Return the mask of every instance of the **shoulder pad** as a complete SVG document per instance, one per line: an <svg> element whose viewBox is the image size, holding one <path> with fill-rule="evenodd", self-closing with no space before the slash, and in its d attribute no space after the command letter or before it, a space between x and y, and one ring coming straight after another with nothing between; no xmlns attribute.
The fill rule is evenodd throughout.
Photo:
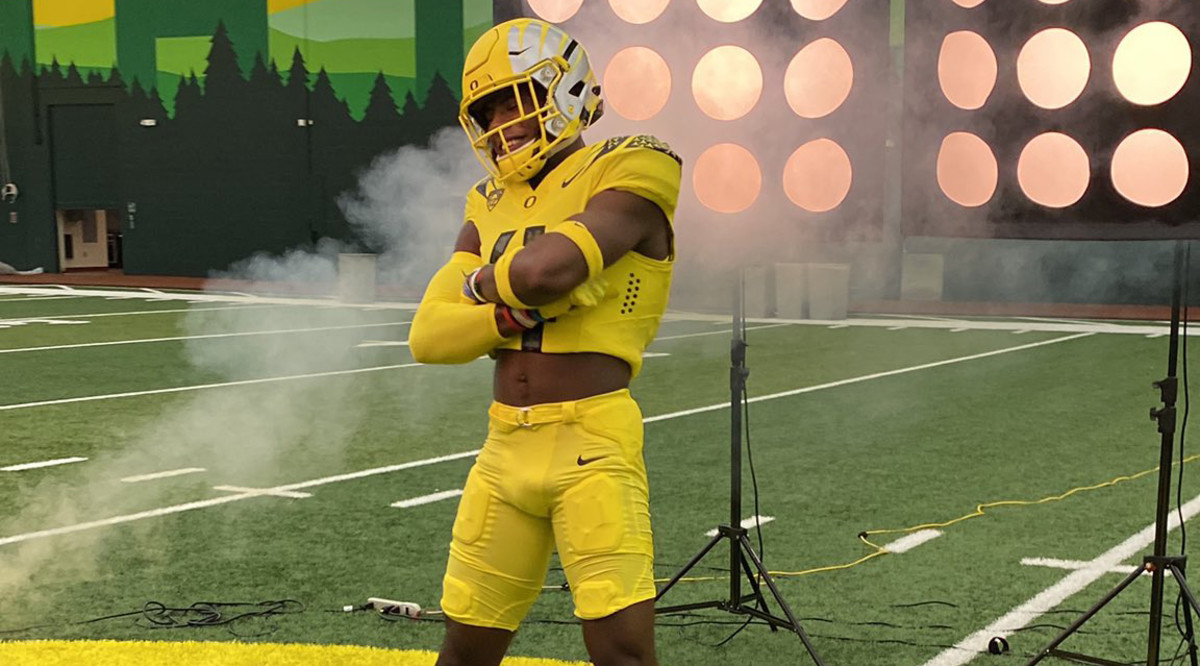
<svg viewBox="0 0 1200 666"><path fill-rule="evenodd" d="M602 144L594 159L598 159L609 153L616 151L647 149L662 153L670 157L678 163L682 164L681 158L663 141L651 135L634 135L628 136L613 137Z"/></svg>
<svg viewBox="0 0 1200 666"><path fill-rule="evenodd" d="M489 176L477 182L472 189L485 199L490 192L496 188L492 177Z"/></svg>
<svg viewBox="0 0 1200 666"><path fill-rule="evenodd" d="M651 135L636 135L628 138L623 147L630 149L647 149L656 151L667 155L678 163L682 163L681 158L670 147L667 143Z"/></svg>

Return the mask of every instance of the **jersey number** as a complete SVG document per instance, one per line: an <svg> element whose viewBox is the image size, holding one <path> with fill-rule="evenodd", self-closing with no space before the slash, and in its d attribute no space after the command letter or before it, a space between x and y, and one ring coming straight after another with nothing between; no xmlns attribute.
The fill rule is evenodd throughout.
<svg viewBox="0 0 1200 666"><path fill-rule="evenodd" d="M534 328L527 331L522 335L522 351L541 351L544 324L540 324ZM489 263L495 264L505 252L515 234L515 230L511 230L502 233L497 239L490 255ZM527 246L536 238L545 232L545 225L528 227L524 230L523 241L523 247Z"/></svg>
<svg viewBox="0 0 1200 666"><path fill-rule="evenodd" d="M512 239L515 234L515 230L509 230L501 234L494 245L490 256L489 263L496 263L501 256L505 253ZM524 229L523 243L523 247L528 245L531 241L541 235L545 232L545 226L532 226Z"/></svg>

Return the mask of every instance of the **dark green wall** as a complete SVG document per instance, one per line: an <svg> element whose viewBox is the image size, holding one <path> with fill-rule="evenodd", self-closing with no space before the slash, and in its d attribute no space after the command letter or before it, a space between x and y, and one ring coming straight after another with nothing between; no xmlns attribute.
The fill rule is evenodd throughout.
<svg viewBox="0 0 1200 666"><path fill-rule="evenodd" d="M453 3L442 0L415 0L416 24L421 32L417 41L417 77L416 88L419 92L428 90L434 74L439 73L445 78L457 96L461 96L461 71L464 58L463 45L463 8L461 3Z"/></svg>
<svg viewBox="0 0 1200 666"><path fill-rule="evenodd" d="M20 195L15 203L0 202L0 260L24 268L36 266L55 267L57 261L55 231L49 185L50 163L49 152L42 132L37 90L29 59L16 63L8 56L0 56L0 87L2 91L7 140L6 147L12 170L11 178L20 188Z"/></svg>
<svg viewBox="0 0 1200 666"><path fill-rule="evenodd" d="M239 60L247 72L257 56L267 59L268 41L267 1L261 0L115 0L115 16L117 57L127 82L139 81L143 86L153 86L157 76L156 55L156 39L162 37L190 37L211 35L217 23L223 22L233 43Z"/></svg>
<svg viewBox="0 0 1200 666"><path fill-rule="evenodd" d="M0 53L7 52L18 63L26 60L33 62L35 58L32 0L0 0Z"/></svg>
<svg viewBox="0 0 1200 666"><path fill-rule="evenodd" d="M111 132L98 132L115 137L110 178L89 179L85 197L103 204L118 202L123 215L125 272L132 274L204 275L259 252L280 252L328 237L358 242L336 203L339 195L356 187L358 175L379 155L406 144L424 144L437 129L457 123L457 98L444 78L432 76L422 105L409 94L401 112L385 77L378 75L365 118L355 120L323 70L310 72L299 53L279 71L253 52L247 64L222 22L213 35L204 81L186 80L175 98L175 117L169 117L156 90L147 91L140 80L129 82L121 70L84 77L73 67L50 67L34 75L27 60L15 64L9 55L0 56L0 75L13 180L22 188L16 204L0 203L0 260L21 268L40 266L57 271L56 200L85 190L74 180L55 191L56 174L70 178L70 168L54 169L52 155L83 155L77 128L59 123L56 137L52 118L112 118ZM103 107L102 113L87 113L81 107ZM10 212L17 212L17 224L8 223Z"/></svg>

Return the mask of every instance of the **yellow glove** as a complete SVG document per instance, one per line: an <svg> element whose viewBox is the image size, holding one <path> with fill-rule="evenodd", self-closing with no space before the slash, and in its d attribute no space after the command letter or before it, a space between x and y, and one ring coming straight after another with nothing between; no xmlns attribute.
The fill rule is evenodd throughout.
<svg viewBox="0 0 1200 666"><path fill-rule="evenodd" d="M566 314L577 309L592 309L603 300L608 290L608 281L602 277L597 277L586 281L572 290L568 295L556 301L536 308L537 313L542 320L549 320Z"/></svg>

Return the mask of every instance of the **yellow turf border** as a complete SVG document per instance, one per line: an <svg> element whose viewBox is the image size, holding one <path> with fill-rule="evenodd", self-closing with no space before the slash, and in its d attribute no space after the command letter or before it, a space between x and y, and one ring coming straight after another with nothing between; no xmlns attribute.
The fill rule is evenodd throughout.
<svg viewBox="0 0 1200 666"><path fill-rule="evenodd" d="M393 650L361 646L256 643L206 642L107 641L0 641L0 663L9 666L121 666L133 664L140 666L281 666L324 664L353 664L357 666L433 666L437 655L431 651ZM512 657L503 662L507 666L585 666L585 662L569 662L547 659Z"/></svg>

